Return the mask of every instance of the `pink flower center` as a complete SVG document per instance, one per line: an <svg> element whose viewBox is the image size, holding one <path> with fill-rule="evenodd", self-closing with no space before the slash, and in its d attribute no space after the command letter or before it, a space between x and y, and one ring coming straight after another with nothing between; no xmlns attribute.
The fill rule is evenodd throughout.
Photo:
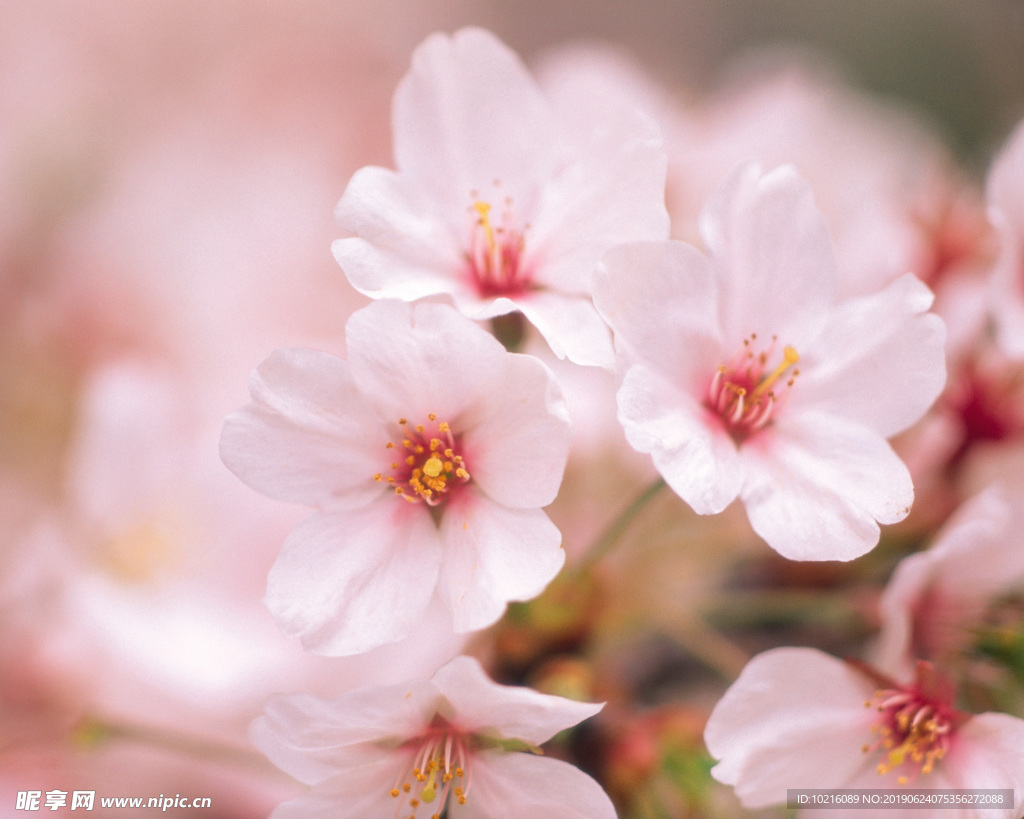
<svg viewBox="0 0 1024 819"><path fill-rule="evenodd" d="M437 422L437 416L431 412L428 416L428 425L420 424L411 427L405 418L399 419L398 424L403 434L400 445L390 441L385 445L395 459L390 462L390 476L378 472L373 478L378 482L385 482L393 487L395 494L412 503L424 503L435 508L458 486L469 481L470 477L462 457L457 451L458 445L447 422Z"/></svg>
<svg viewBox="0 0 1024 819"><path fill-rule="evenodd" d="M480 295L486 297L513 296L529 289L531 276L523 261L526 226L521 230L516 225L512 208L512 200L506 196L500 220L497 224L492 218L492 205L477 198L476 192L472 193L474 201L469 210L473 220L469 249L465 255L468 266L468 272Z"/></svg>
<svg viewBox="0 0 1024 819"><path fill-rule="evenodd" d="M757 334L752 334L743 343L741 351L729 364L720 366L716 372L709 387L706 406L721 418L727 430L735 440L741 441L766 425L772 419L782 399L778 392L780 380L789 389L800 372L794 366L800 358L793 346L784 346L781 362L774 354L777 340L774 335L768 349L756 351Z"/></svg>
<svg viewBox="0 0 1024 819"><path fill-rule="evenodd" d="M392 798L400 801L395 816L406 817L403 808L407 805L411 810L407 819L419 819L420 809L431 810L430 819L439 819L450 798L459 805L466 804L471 782L469 771L469 755L462 735L454 731L445 723L441 722L424 736L413 741L414 748L409 767L403 770L389 794Z"/></svg>
<svg viewBox="0 0 1024 819"><path fill-rule="evenodd" d="M919 773L929 774L946 753L954 727L955 713L946 701L936 696L926 694L919 684L908 687L881 689L876 691L873 698L866 701L865 706L877 709L879 716L872 726L872 732L878 736L873 743L864 745L862 750L866 753L882 750L883 756L877 767L878 774L885 775L894 771L898 773L897 782L903 785Z"/></svg>

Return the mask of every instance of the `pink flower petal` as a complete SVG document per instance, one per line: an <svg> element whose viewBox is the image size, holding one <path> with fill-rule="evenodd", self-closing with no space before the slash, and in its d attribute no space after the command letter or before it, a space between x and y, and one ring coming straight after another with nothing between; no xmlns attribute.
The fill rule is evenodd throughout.
<svg viewBox="0 0 1024 819"><path fill-rule="evenodd" d="M949 779L953 788L990 789L1014 788L1014 816L1020 817L1024 810L1024 720L1002 713L984 713L971 718L961 726L953 740L949 751L941 763L942 770ZM975 813L978 816L1006 817L1006 810Z"/></svg>
<svg viewBox="0 0 1024 819"><path fill-rule="evenodd" d="M516 300L516 304L526 318L533 324L548 343L553 353L560 358L566 358L576 364L612 369L614 365L614 355L611 334L588 296L569 295L554 291L539 290L525 294Z"/></svg>
<svg viewBox="0 0 1024 819"><path fill-rule="evenodd" d="M395 754L385 754L378 756L368 754L369 761L365 764L349 767L343 773L317 785L308 793L277 806L269 819L368 819L368 817L390 816L398 804L389 794L403 767L403 760Z"/></svg>
<svg viewBox="0 0 1024 819"><path fill-rule="evenodd" d="M615 334L616 347L624 352L628 360L639 358L657 368L671 381L684 390L706 390L716 367L724 363L717 316L717 297L712 267L707 258L690 246L680 242L639 242L619 245L606 253L595 276L594 301Z"/></svg>
<svg viewBox="0 0 1024 819"><path fill-rule="evenodd" d="M455 813L466 819L494 819L498 817L543 817L547 819L615 819L615 810L609 798L594 780L575 767L560 760L522 753L481 752L474 759L472 783L465 806Z"/></svg>
<svg viewBox="0 0 1024 819"><path fill-rule="evenodd" d="M818 413L803 413L780 420L768 441L752 441L740 451L747 476L741 493L752 528L783 556L796 560L849 560L868 552L879 542L879 523L893 523L905 518L913 502L913 488L909 472L885 440L869 429Z"/></svg>
<svg viewBox="0 0 1024 819"><path fill-rule="evenodd" d="M448 292L460 286L463 261L459 238L421 191L409 185L408 180L393 171L376 167L367 167L355 172L335 210L336 219L350 237L337 240L331 245L334 256L351 283L360 292L373 298L392 298L410 301L430 295Z"/></svg>
<svg viewBox="0 0 1024 819"><path fill-rule="evenodd" d="M428 38L414 52L411 69L396 90L393 108L394 151L397 168L434 197L438 208L453 219L462 216L472 203L471 191L489 189L493 180L500 180L505 191L527 212L533 212L536 202L530 183L552 177L561 158L560 140L546 100L518 56L489 32L476 28L465 28L450 37L438 33Z"/></svg>
<svg viewBox="0 0 1024 819"><path fill-rule="evenodd" d="M652 122L634 111L591 129L592 137L578 158L545 187L536 218L531 222L529 248L539 256L537 282L543 287L571 293L591 293L593 271L605 250L625 241L668 239L669 222L664 200L667 161L658 129Z"/></svg>
<svg viewBox="0 0 1024 819"><path fill-rule="evenodd" d="M456 710L459 730L507 739L515 738L537 745L544 743L560 731L575 725L599 712L604 705L577 702L560 697L543 694L526 687L495 684L485 673L477 660L467 656L461 656L452 660L433 676L432 681Z"/></svg>
<svg viewBox="0 0 1024 819"><path fill-rule="evenodd" d="M926 312L932 303L932 293L912 275L905 275L876 294L849 300L837 305L820 335L800 363L802 373L793 390L787 410L815 409L852 420L869 427L884 437L890 437L917 421L940 393L946 382L944 351L945 328L940 317Z"/></svg>
<svg viewBox="0 0 1024 819"><path fill-rule="evenodd" d="M864 707L864 699L871 691L871 683L845 663L816 650L803 648L778 648L754 656L716 706L708 721L704 735L710 754L721 762L711 771L717 780L733 786L745 806L753 808L786 802L787 788L841 788L867 763L860 747L870 739L871 711Z"/></svg>
<svg viewBox="0 0 1024 819"><path fill-rule="evenodd" d="M409 634L434 594L440 562L440 546L436 528L426 508L386 495L363 509L347 511L341 515L318 513L308 518L289 534L269 575L266 603L281 627L290 635L299 636L306 650L329 655L352 655L386 643L396 642Z"/></svg>
<svg viewBox="0 0 1024 819"><path fill-rule="evenodd" d="M464 496L448 505L441 523L441 536L445 548L438 591L452 612L455 631L459 633L479 629L492 624L501 616L509 600L527 600L539 594L561 569L566 556L560 547L561 533L540 509L507 509L482 496L467 491Z"/></svg>
<svg viewBox="0 0 1024 819"><path fill-rule="evenodd" d="M836 289L836 275L834 254L824 219L816 208L810 188L789 165L764 174L755 163L742 164L710 198L701 215L700 229L716 272L719 312L725 348L737 348L753 332L766 339L776 333L783 343L802 349L816 328Z"/></svg>
<svg viewBox="0 0 1024 819"><path fill-rule="evenodd" d="M373 475L387 465L382 450L374 448L374 431L378 429L382 447L388 433L370 405L357 390L346 362L322 352L302 349L278 349L259 366L251 380L252 403L227 418L221 435L220 454L226 465L247 484L273 498L316 506L357 508L380 496L381 488L373 482Z"/></svg>
<svg viewBox="0 0 1024 819"><path fill-rule="evenodd" d="M310 784L321 782L349 768L357 768L381 756L394 756L398 737L415 736L433 715L433 710L423 716L427 699L432 710L438 694L432 685L403 685L375 686L348 692L335 700L326 700L307 694L276 696L268 700L264 715L253 721L249 731L253 743L280 768L301 781Z"/></svg>
<svg viewBox="0 0 1024 819"><path fill-rule="evenodd" d="M490 413L502 400L501 387L504 381L508 354L493 337L446 305L426 302L414 304L380 300L351 315L346 325L347 346L353 377L361 392L374 402L380 414L396 425L399 418L406 417L411 424L424 423L429 413L436 413L440 421L451 422L455 434L460 431L460 419L471 425ZM382 447L388 442L386 436L378 445Z"/></svg>
<svg viewBox="0 0 1024 819"><path fill-rule="evenodd" d="M523 355L510 355L505 370L505 381L497 394L504 399L496 402L492 412L477 425L466 431L464 439L473 481L483 493L501 505L514 508L537 508L550 504L558 493L571 441L571 429L565 401L550 371L535 358Z"/></svg>
<svg viewBox="0 0 1024 819"><path fill-rule="evenodd" d="M652 453L655 466L671 488L699 514L716 514L724 510L736 497L741 487L743 474L740 457L733 442L721 427L720 422L691 397L645 364L636 364L628 370L618 393L619 416L631 445L639 451Z"/></svg>

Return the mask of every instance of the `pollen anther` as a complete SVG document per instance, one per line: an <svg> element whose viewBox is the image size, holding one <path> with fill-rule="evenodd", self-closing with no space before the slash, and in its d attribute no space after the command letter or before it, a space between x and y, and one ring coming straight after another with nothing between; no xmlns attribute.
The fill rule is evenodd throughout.
<svg viewBox="0 0 1024 819"><path fill-rule="evenodd" d="M433 431L425 424L410 426L405 418L399 419L398 425L403 435L401 445L407 454L403 460L390 462L391 475L375 474L374 479L377 483L386 480L393 488L394 493L410 503L425 503L430 506L437 506L445 500L453 488L471 479L461 455L456 452L458 443L452 434L450 424L443 421L438 424L436 413L430 413L427 417L431 425L437 425ZM392 449L397 445L390 440L386 445L386 449Z"/></svg>
<svg viewBox="0 0 1024 819"><path fill-rule="evenodd" d="M781 361L770 372L766 372L777 340L774 336L767 350L755 351L753 346L757 336L752 334L743 340L740 352L733 361L716 369L709 386L706 406L720 417L731 434L741 440L767 425L777 411L780 401L775 389L782 378L789 374L785 381L786 387L791 389L800 370L792 369L800 358L795 348L789 345L784 347Z"/></svg>

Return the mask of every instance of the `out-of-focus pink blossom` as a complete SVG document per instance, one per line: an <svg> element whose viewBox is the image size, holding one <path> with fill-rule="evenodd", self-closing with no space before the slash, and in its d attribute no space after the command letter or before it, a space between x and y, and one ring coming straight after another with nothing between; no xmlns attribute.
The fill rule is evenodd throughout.
<svg viewBox="0 0 1024 819"><path fill-rule="evenodd" d="M994 162L988 177L986 193L989 218L996 230L998 241L998 254L993 275L992 312L996 323L997 339L1006 353L1015 358L1024 357L1024 123L1020 123Z"/></svg>
<svg viewBox="0 0 1024 819"><path fill-rule="evenodd" d="M613 119L583 136L564 133L547 100L515 54L487 32L473 28L428 38L414 54L413 65L396 92L393 111L395 171L367 166L353 177L335 212L347 237L334 242L334 255L355 287L367 296L408 300L447 293L460 311L473 318L489 318L519 310L535 325L557 355L578 363L611 367L613 356L609 334L590 300L592 272L603 251L621 240L666 238L669 226L664 204L665 158L653 123L638 115Z"/></svg>
<svg viewBox="0 0 1024 819"><path fill-rule="evenodd" d="M279 350L258 368L251 383L252 403L226 420L220 447L224 462L248 484L270 496L319 508L289 536L270 575L267 602L280 624L313 651L332 654L354 654L407 636L436 592L451 612L457 633L493 624L510 600L533 598L555 576L564 561L559 532L541 509L556 496L568 453L570 433L564 402L548 370L531 357L507 353L494 338L444 304L375 302L352 316L346 327L349 361L311 350Z"/></svg>
<svg viewBox="0 0 1024 819"><path fill-rule="evenodd" d="M675 146L682 160L671 167L682 168L682 179L672 181L690 196L690 206L684 213L672 213L674 235L696 239L699 207L739 162L754 158L767 168L790 163L812 185L835 247L839 296L872 294L907 272L917 273L929 241L920 223L919 209L933 206L927 199L952 163L938 140L904 111L858 94L838 81L832 71L822 63L801 65L790 59L748 64L725 88L691 112L690 144Z"/></svg>
<svg viewBox="0 0 1024 819"><path fill-rule="evenodd" d="M912 666L914 658L943 660L963 646L970 636L970 630L979 625L987 607L1001 594L1012 589L1024 579L1024 554L1018 539L1022 523L1019 508L1010 502L1006 492L993 488L974 497L962 506L936 537L935 546L903 559L894 572L880 602L882 626L874 657L879 667L893 674L905 674Z"/></svg>
<svg viewBox="0 0 1024 819"><path fill-rule="evenodd" d="M352 819L389 814L416 819L446 815L468 819L496 819L509 816L560 819L613 819L615 811L608 797L592 779L564 761L534 755L540 745L557 733L597 713L602 707L493 683L473 658L456 657L426 681L354 691L332 702L304 695L280 696L269 701L266 715L252 723L252 740L280 767L313 787L309 794L281 805L273 814L274 819Z"/></svg>
<svg viewBox="0 0 1024 819"><path fill-rule="evenodd" d="M107 717L147 724L158 718L162 723L213 729L213 723L242 725L270 691L299 686L331 693L371 682L391 682L436 666L460 648L443 613L422 618L416 643L359 659L329 660L310 656L280 632L259 601L266 576L282 540L297 521L296 510L263 505L222 467L216 453L221 418L211 419L187 381L152 362L124 361L104 367L87 385L69 462L68 501L59 517L63 548L57 560L63 583L52 598L59 616L41 644L88 680L90 709Z"/></svg>
<svg viewBox="0 0 1024 819"><path fill-rule="evenodd" d="M787 789L900 788L929 788L1014 789L1014 818L1024 813L1024 721L1003 713L968 714L953 708L952 692L929 663L919 663L912 677L892 679L860 663L844 662L811 648L778 648L754 657L715 707L704 731L710 754L720 761L711 771L717 780L732 786L746 807L755 808L786 802ZM971 807L960 810L937 810L934 816L992 817L1009 815L1005 811ZM871 811L885 817L905 816L904 809ZM861 817L863 809L838 814Z"/></svg>
<svg viewBox="0 0 1024 819"><path fill-rule="evenodd" d="M851 559L871 549L879 539L878 522L893 523L905 518L914 497L909 473L884 440L915 422L939 393L945 379L942 321L927 312L932 296L913 276L903 276L875 295L836 301L835 264L825 224L805 183L787 166L764 175L755 164L741 166L708 203L701 221L709 256L679 242L626 244L607 252L596 281L595 301L614 332L620 357L619 417L634 448L649 453L670 486L700 514L716 514L740 496L755 531L783 555L795 559Z"/></svg>

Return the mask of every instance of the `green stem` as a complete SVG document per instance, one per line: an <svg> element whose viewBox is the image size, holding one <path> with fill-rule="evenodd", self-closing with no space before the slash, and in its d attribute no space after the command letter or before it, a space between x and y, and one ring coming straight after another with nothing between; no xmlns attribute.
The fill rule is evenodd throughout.
<svg viewBox="0 0 1024 819"><path fill-rule="evenodd" d="M591 571L611 550L619 541L625 533L632 522L649 503L667 485L663 478L659 477L639 494L633 500L605 529L575 567L576 574L585 574Z"/></svg>

